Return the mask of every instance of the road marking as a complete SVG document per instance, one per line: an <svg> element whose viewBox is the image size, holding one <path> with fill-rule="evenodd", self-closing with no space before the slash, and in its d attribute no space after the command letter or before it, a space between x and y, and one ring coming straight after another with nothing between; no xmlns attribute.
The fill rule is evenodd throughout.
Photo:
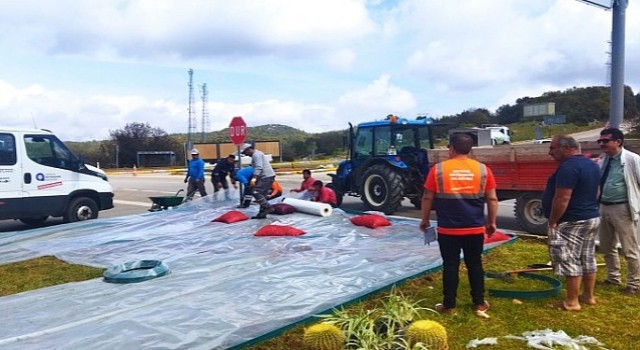
<svg viewBox="0 0 640 350"><path fill-rule="evenodd" d="M114 204L130 205L135 206L150 207L152 203L146 202L127 201L125 200L113 200Z"/></svg>

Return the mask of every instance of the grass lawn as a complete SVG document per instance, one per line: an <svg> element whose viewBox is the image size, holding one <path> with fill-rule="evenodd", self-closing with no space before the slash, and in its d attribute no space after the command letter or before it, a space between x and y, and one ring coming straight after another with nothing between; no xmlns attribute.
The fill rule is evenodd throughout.
<svg viewBox="0 0 640 350"><path fill-rule="evenodd" d="M607 349L640 349L640 328L637 324L640 313L640 296L630 297L621 295L618 287L598 283L596 287L597 306L584 305L581 312L567 312L557 307L564 295L564 282L562 293L552 298L515 300L491 297L487 297L491 305L489 312L491 319L482 319L476 316L471 308L468 283L466 279L466 271L461 263L461 277L458 295L458 315L442 315L424 311L424 318L439 321L448 331L450 350L465 349L470 340L497 336L499 344L480 348L497 350L516 349L532 349L523 341L502 338L508 335L520 335L524 332L547 329L555 331L563 330L574 339L580 335L591 336L602 342ZM498 272L524 268L531 264L549 262L545 241L533 238L519 240L511 244L502 245L485 255L485 270ZM436 303L441 302L441 272L414 279L397 287L403 295L413 300L421 300L420 307L433 308ZM254 345L250 350L269 350L302 349L302 337L305 326L299 326L289 330L280 336ZM532 290L549 288L544 283L516 277L511 285L499 279L487 279L486 287L493 289L515 289ZM376 308L385 298L388 292L381 292L357 304L350 305L349 308ZM604 267L599 267L598 282L604 279ZM602 256L598 254L598 260L602 263ZM551 277L551 273L543 273Z"/></svg>
<svg viewBox="0 0 640 350"><path fill-rule="evenodd" d="M498 345L479 347L489 349L528 349L524 341L505 339L507 335L520 335L524 332L549 328L555 331L562 330L572 337L583 335L595 337L608 349L640 349L640 327L637 322L640 311L640 296L630 297L621 295L617 287L598 283L596 290L598 306L584 306L581 312L567 312L556 307L562 299L564 291L555 297L540 299L524 299L519 302L511 299L487 297L491 304L490 319L477 318L471 309L468 284L466 278L466 271L461 268L461 282L458 295L458 315L441 315L424 310L424 318L438 321L447 328L450 350L464 349L470 340L488 337L498 337ZM101 277L102 270L89 267L69 264L52 257L43 257L29 261L0 265L0 295L6 295L63 283ZM499 272L521 268L536 263L547 263L548 257L544 240L532 238L523 238L511 244L503 245L489 252L485 257L485 270ZM441 273L437 272L409 281L396 287L408 299L419 301L419 306L429 308L441 301ZM303 349L301 344L304 324L290 329L279 336L254 345L248 348L254 350ZM537 289L546 287L540 282L515 277L515 282L510 284L499 279L487 279L487 288ZM380 292L359 303L349 305L348 308L368 307L378 307L389 292ZM604 280L604 267L598 271L598 281ZM597 257L602 263L602 255Z"/></svg>

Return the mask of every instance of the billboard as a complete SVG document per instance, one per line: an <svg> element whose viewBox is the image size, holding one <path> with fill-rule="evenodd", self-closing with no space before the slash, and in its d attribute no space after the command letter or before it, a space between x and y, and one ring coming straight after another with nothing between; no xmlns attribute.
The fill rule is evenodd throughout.
<svg viewBox="0 0 640 350"><path fill-rule="evenodd" d="M527 105L524 106L523 115L525 117L531 117L544 116L555 115L555 102L545 102L547 103L542 103Z"/></svg>

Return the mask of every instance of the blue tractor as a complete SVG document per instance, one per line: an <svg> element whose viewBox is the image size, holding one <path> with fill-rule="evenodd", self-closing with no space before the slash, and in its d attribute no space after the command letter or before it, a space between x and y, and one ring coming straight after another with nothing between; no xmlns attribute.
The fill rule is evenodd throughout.
<svg viewBox="0 0 640 350"><path fill-rule="evenodd" d="M333 180L328 186L335 191L340 206L344 195L360 197L368 209L393 214L400 206L405 197L416 207L420 209L424 183L429 167L428 157L426 149L434 148L433 135L433 127L443 124L435 124L432 118L420 117L414 121L390 115L386 120L360 123L355 127L349 122L349 146L347 160L340 162L336 174L329 174Z"/></svg>

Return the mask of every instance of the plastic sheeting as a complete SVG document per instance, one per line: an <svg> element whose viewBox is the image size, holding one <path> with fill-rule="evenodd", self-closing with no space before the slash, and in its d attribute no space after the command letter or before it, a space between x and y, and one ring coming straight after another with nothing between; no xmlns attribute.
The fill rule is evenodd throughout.
<svg viewBox="0 0 640 350"><path fill-rule="evenodd" d="M299 213L282 216L270 215L266 220L251 220L230 224L209 222L234 207L238 203L195 200L174 209L140 215L97 220L4 234L0 240L0 264L52 254L68 262L104 268L130 261L149 259L161 260L169 266L172 274L144 282L129 284L110 284L98 279L49 287L0 298L0 349L125 349L150 348L183 349L224 349L242 344L405 279L438 267L441 263L437 244L425 246L416 220L393 218L393 225L373 230L352 225L348 220L351 215L337 209L328 218ZM253 237L261 226L275 222L288 224L306 231L306 235L295 237ZM256 214L259 208L253 206L245 210L249 216Z"/></svg>

